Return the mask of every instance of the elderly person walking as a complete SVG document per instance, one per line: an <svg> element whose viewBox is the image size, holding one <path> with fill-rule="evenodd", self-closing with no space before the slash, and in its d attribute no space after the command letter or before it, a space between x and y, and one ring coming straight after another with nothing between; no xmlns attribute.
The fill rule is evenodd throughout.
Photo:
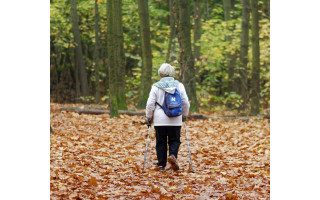
<svg viewBox="0 0 320 200"><path fill-rule="evenodd" d="M158 162L157 164L160 170L164 171L166 166L167 160L171 165L174 170L178 170L179 168L177 161L179 147L181 143L180 140L180 134L182 121L184 121L188 115L190 106L184 85L177 80L176 81L173 77L175 70L170 64L163 63L158 70L158 74L161 78L161 80L154 84L151 89L147 103L146 108L146 115L149 125L153 119L156 136L156 149ZM165 93L166 92L174 95L176 88L180 94L182 103L182 111L181 115L173 117L168 117L164 111L163 107L164 103ZM169 145L169 157L167 157L167 142Z"/></svg>

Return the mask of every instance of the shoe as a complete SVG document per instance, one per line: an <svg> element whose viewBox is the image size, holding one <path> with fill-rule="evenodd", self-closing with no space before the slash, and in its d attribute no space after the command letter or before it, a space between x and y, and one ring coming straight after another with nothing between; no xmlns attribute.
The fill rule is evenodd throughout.
<svg viewBox="0 0 320 200"><path fill-rule="evenodd" d="M179 167L177 163L176 159L174 155L170 155L168 158L168 161L171 165L174 170L179 170Z"/></svg>
<svg viewBox="0 0 320 200"><path fill-rule="evenodd" d="M161 171L165 171L165 167L161 166L158 166L158 169Z"/></svg>

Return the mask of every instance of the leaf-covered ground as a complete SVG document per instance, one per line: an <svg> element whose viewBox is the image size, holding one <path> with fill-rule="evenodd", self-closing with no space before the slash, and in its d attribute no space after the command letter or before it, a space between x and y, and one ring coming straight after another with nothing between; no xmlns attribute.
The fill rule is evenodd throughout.
<svg viewBox="0 0 320 200"><path fill-rule="evenodd" d="M144 156L148 129L142 116L132 116L122 115L118 118L110 119L108 114L100 115L90 115L61 111L59 108L71 105L51 104L51 125L54 131L51 135L50 176L51 199L199 199L270 199L270 124L268 119L243 121L239 120L188 120L186 123L195 174L189 171L190 163L184 128L181 131L181 145L179 150L178 159L180 170L176 172L171 169L169 162L164 173L156 169L155 133L153 127L151 129L147 160L145 169L146 173L142 173Z"/></svg>

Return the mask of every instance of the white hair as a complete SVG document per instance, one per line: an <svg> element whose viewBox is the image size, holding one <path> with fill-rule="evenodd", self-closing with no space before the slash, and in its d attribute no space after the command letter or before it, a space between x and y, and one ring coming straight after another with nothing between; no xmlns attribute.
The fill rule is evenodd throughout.
<svg viewBox="0 0 320 200"><path fill-rule="evenodd" d="M164 77L173 77L174 73L175 73L175 69L169 64L167 63L163 63L158 70L158 72L159 76Z"/></svg>

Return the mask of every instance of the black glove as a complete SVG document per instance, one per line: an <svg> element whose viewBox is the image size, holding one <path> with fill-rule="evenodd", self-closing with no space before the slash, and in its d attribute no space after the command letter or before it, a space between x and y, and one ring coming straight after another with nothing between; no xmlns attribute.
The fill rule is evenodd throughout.
<svg viewBox="0 0 320 200"><path fill-rule="evenodd" d="M152 116L151 118L147 117L146 118L147 125L148 127L151 126L152 120Z"/></svg>
<svg viewBox="0 0 320 200"><path fill-rule="evenodd" d="M187 118L186 116L182 116L182 122L185 122Z"/></svg>

